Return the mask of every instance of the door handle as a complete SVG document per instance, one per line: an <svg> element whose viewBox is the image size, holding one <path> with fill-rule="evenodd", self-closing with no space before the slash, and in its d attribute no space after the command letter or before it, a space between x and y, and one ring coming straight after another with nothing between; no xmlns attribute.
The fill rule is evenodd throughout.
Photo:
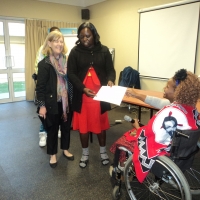
<svg viewBox="0 0 200 200"><path fill-rule="evenodd" d="M6 56L6 65L7 69L10 69L14 67L15 65L14 60L14 56L8 55L10 56Z"/></svg>

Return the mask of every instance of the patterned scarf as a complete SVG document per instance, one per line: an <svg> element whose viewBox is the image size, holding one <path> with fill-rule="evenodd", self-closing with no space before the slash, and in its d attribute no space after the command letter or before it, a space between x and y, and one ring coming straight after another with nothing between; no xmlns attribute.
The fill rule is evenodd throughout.
<svg viewBox="0 0 200 200"><path fill-rule="evenodd" d="M58 60L52 55L50 55L50 60L56 72L57 76L57 101L61 101L62 99L63 115L63 120L66 121L67 121L67 113L69 112L68 99L68 94L67 90L68 90L67 82L64 77L66 76L67 72L67 64L66 57L65 55L61 55Z"/></svg>

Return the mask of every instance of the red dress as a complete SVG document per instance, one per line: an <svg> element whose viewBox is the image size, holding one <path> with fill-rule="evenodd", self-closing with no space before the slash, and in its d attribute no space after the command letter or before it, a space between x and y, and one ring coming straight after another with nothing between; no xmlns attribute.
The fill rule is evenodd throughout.
<svg viewBox="0 0 200 200"><path fill-rule="evenodd" d="M84 93L82 96L82 104L81 113L75 112L74 111L73 124L73 130L79 130L80 133L83 134L90 132L97 134L101 133L102 130L106 130L110 128L107 111L106 113L101 114L100 101L93 100L93 98L89 97L87 97ZM86 76L83 82L86 88L88 88L96 92L94 93L97 93L100 88L101 87L100 82L93 67L90 67Z"/></svg>

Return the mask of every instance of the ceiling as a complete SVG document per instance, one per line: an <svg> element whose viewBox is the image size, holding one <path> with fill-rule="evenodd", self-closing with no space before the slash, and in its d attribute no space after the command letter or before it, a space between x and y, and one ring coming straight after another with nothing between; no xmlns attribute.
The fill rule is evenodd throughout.
<svg viewBox="0 0 200 200"><path fill-rule="evenodd" d="M53 3L64 4L76 6L85 7L99 3L106 1L107 0L36 0L38 1L49 2Z"/></svg>

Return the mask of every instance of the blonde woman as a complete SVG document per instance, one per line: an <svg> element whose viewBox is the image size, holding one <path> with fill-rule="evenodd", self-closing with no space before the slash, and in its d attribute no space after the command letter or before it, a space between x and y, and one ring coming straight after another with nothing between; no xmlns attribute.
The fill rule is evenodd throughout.
<svg viewBox="0 0 200 200"><path fill-rule="evenodd" d="M46 130L47 130L47 152L50 156L50 166L54 169L57 165L57 158L56 158L58 142L58 136L59 123L61 126L61 149L63 149L63 155L69 160L74 160L74 156L68 151L70 143L70 131L72 115L70 111L71 106L71 102L69 101L68 86L68 82L66 81L67 69L67 60L65 55L67 50L62 33L54 31L49 33L44 43L42 53L47 55L43 60L39 62L38 67L38 76L36 89L37 95L37 102L39 106L38 111L40 119L42 120Z"/></svg>

